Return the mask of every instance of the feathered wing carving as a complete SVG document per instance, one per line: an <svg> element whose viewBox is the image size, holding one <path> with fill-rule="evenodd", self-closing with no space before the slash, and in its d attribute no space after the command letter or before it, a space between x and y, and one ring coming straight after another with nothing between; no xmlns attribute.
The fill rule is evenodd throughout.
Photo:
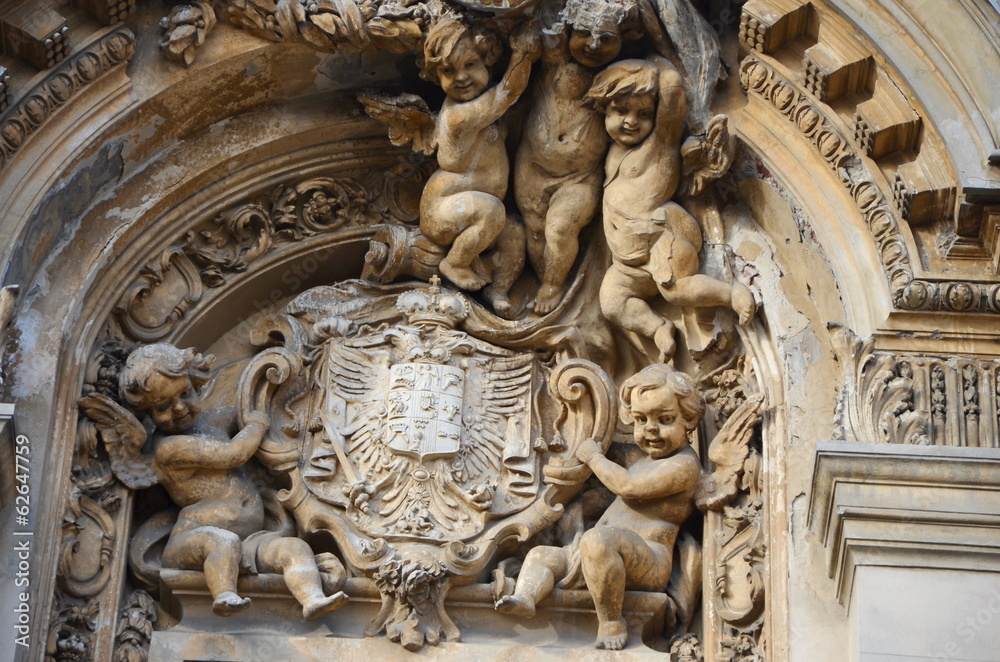
<svg viewBox="0 0 1000 662"><path fill-rule="evenodd" d="M86 417L94 423L101 435L108 453L112 469L118 479L129 488L133 490L147 488L158 483L158 477L149 457L141 453L147 439L147 433L142 424L132 412L105 395L96 393L85 396L77 402Z"/></svg>
<svg viewBox="0 0 1000 662"><path fill-rule="evenodd" d="M716 465L714 471L710 474L703 472L695 493L695 502L701 510L718 510L727 503L736 494L738 478L749 452L748 444L761 411L764 395L756 394L749 398L733 412L710 445L708 452L709 459Z"/></svg>
<svg viewBox="0 0 1000 662"><path fill-rule="evenodd" d="M436 117L421 97L408 93L392 96L380 94L372 91L366 91L358 94L357 98L364 106L369 116L389 126L389 138L393 145L402 146L412 143L414 151L429 155L433 154L437 147L435 136Z"/></svg>
<svg viewBox="0 0 1000 662"><path fill-rule="evenodd" d="M717 115L709 121L704 134L689 137L682 146L681 151L686 194L692 197L698 197L707 186L721 177L728 171L735 153L735 143L728 129L728 117L724 115Z"/></svg>
<svg viewBox="0 0 1000 662"><path fill-rule="evenodd" d="M503 466L511 472L510 491L523 496L533 496L534 492L531 465L530 430L512 430L529 402L528 393L531 387L532 373L531 357L526 355L494 360L484 374L487 380L478 394L479 398L478 417L466 430L462 444L468 483L476 484L482 476L484 481L501 474ZM523 448L518 446L517 440L523 440Z"/></svg>

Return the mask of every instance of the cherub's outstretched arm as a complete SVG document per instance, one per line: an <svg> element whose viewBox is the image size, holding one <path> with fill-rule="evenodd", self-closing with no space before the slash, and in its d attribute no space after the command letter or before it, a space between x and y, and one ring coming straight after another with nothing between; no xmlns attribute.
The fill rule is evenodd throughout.
<svg viewBox="0 0 1000 662"><path fill-rule="evenodd" d="M649 60L659 68L657 113L654 131L655 136L661 136L660 141L672 145L678 141L685 125L687 112L687 100L682 77L673 65L663 57L653 55Z"/></svg>
<svg viewBox="0 0 1000 662"><path fill-rule="evenodd" d="M162 444L156 452L155 461L159 464L180 468L203 468L226 469L238 467L247 462L255 453L269 427L269 417L261 412L253 412L247 416L248 424L230 441L219 440L193 435L179 435L171 437Z"/></svg>
<svg viewBox="0 0 1000 662"><path fill-rule="evenodd" d="M600 447L591 440L586 440L577 448L577 457L589 466L605 486L618 496L631 499L648 499L669 496L695 487L701 472L701 467L694 452L687 453L682 451L671 457L653 461L640 468L634 466L629 468L623 467L605 457L600 451Z"/></svg>
<svg viewBox="0 0 1000 662"><path fill-rule="evenodd" d="M532 63L541 55L541 45L536 22L531 22L511 37L512 55L507 69L500 83L466 104L470 112L463 114L481 126L486 126L500 119L506 112L520 97L527 88L530 78Z"/></svg>

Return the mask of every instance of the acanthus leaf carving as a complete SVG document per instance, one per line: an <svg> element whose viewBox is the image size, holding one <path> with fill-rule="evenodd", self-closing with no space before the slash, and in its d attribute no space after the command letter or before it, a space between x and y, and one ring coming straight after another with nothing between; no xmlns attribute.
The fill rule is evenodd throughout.
<svg viewBox="0 0 1000 662"><path fill-rule="evenodd" d="M931 423L928 412L916 409L914 402L914 383L912 367L908 362L899 360L897 356L874 351L874 339L859 340L848 328L831 324L832 337L844 362L844 383L841 400L838 404L838 432L843 438L882 443L929 444Z"/></svg>
<svg viewBox="0 0 1000 662"><path fill-rule="evenodd" d="M153 627L158 617L158 611L156 603L149 594L141 590L135 590L130 593L120 611L118 621L115 638L114 662L146 662L153 631Z"/></svg>
<svg viewBox="0 0 1000 662"><path fill-rule="evenodd" d="M274 187L269 195L255 197L222 213L190 230L144 266L119 299L115 312L126 334L137 341L150 342L163 338L210 290L222 287L235 275L246 272L253 264L275 251L311 237L353 228L365 228L388 222L392 217L390 210L406 204L399 198L405 188L419 184L411 179L423 172L416 168L401 174L396 168L383 173L370 173L359 179L340 177L316 177ZM404 175L405 182L394 181Z"/></svg>

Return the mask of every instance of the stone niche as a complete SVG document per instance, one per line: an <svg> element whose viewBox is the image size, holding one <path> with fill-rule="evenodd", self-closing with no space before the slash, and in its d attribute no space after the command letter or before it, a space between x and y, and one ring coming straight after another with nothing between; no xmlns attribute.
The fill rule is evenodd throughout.
<svg viewBox="0 0 1000 662"><path fill-rule="evenodd" d="M29 601L21 598L17 558L0 568L0 632L15 632L14 660L152 662L366 659L768 662L994 659L999 602L1000 372L996 327L1000 296L995 222L1000 204L995 138L998 13L987 0L960 0L946 20L917 0L211 0L192 2L12 1L0 13L0 252L5 266L0 311L4 345L0 447L0 532L32 539ZM30 606L30 626L19 627L19 604Z"/></svg>

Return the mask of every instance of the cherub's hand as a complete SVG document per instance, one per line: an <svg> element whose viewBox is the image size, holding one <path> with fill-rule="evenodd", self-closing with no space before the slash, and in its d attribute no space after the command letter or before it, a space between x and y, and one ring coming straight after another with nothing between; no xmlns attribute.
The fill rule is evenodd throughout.
<svg viewBox="0 0 1000 662"><path fill-rule="evenodd" d="M270 426L271 420L269 415L262 411L251 411L245 418L247 426L254 424L261 426L266 432Z"/></svg>
<svg viewBox="0 0 1000 662"><path fill-rule="evenodd" d="M575 451L576 458L587 465L594 456L603 454L602 448L592 439L589 438L582 441L577 447Z"/></svg>
<svg viewBox="0 0 1000 662"><path fill-rule="evenodd" d="M535 60L541 55L542 49L540 22L536 19L520 25L512 34L510 38L510 44L512 49L515 54L522 54L531 60Z"/></svg>

